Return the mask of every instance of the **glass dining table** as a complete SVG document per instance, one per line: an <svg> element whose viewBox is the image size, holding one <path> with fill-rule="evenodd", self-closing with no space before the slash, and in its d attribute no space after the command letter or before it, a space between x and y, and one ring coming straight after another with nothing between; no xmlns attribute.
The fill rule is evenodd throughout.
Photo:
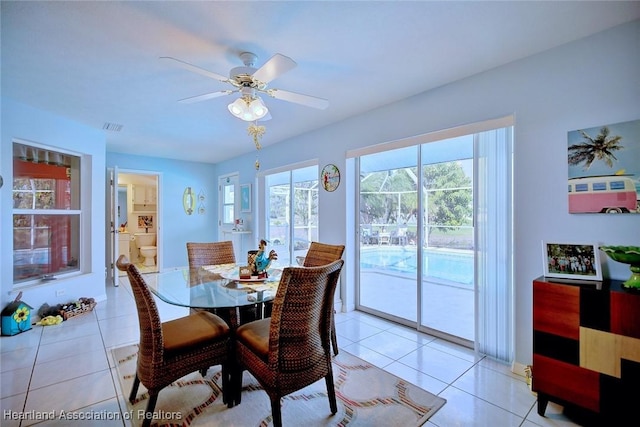
<svg viewBox="0 0 640 427"><path fill-rule="evenodd" d="M161 300L169 304L196 309L201 309L213 312L223 318L232 329L242 323L241 311L246 311L246 308L254 307L258 312L257 317L261 319L262 303L274 299L283 269L275 268L268 269L266 278L241 279L238 274L239 269L237 264L222 264L193 268L188 267L168 269L158 273L145 274L145 280L151 292Z"/></svg>

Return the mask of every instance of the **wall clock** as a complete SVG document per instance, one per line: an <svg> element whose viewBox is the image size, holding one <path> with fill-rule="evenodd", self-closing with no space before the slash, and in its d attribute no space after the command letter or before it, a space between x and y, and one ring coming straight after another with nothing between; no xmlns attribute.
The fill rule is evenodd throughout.
<svg viewBox="0 0 640 427"><path fill-rule="evenodd" d="M322 186L326 191L331 192L335 191L338 187L340 182L340 172L337 166L333 164L328 164L322 169L321 176Z"/></svg>

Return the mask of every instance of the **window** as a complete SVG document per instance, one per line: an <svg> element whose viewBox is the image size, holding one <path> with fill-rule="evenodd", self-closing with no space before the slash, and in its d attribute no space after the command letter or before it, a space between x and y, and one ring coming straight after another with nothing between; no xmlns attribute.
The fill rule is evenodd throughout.
<svg viewBox="0 0 640 427"><path fill-rule="evenodd" d="M612 181L611 180L610 185L611 190L624 190L625 188L625 182L623 181Z"/></svg>
<svg viewBox="0 0 640 427"><path fill-rule="evenodd" d="M13 143L14 161L13 192L13 247L14 283L22 283L41 278L80 270L80 157L73 155L18 143Z"/></svg>
<svg viewBox="0 0 640 427"><path fill-rule="evenodd" d="M243 216L239 215L240 211L239 190L239 177L237 173L218 177L218 210L219 218L218 223L220 236L222 237L222 233L231 230L235 225L235 220Z"/></svg>
<svg viewBox="0 0 640 427"><path fill-rule="evenodd" d="M235 217L234 209L235 201L235 182L225 183L222 187L222 200L223 224L233 224Z"/></svg>

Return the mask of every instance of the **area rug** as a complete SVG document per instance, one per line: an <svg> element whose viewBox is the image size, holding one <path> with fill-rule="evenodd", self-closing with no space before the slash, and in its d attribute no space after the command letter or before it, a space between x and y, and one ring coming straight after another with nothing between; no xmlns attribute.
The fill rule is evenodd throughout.
<svg viewBox="0 0 640 427"><path fill-rule="evenodd" d="M324 379L282 399L282 416L284 426L347 426L351 427L364 426L421 426L440 408L446 403L444 399L429 393L342 350L334 359L333 366L338 407L338 413L331 415ZM242 403L230 409L222 403L220 366L210 368L204 378L198 373L189 374L162 390L159 395L152 424L156 426L272 426L270 402L268 397L254 378L246 372L243 380ZM126 414L134 426L141 425L148 395L144 386L140 385L136 401L132 404L127 400L134 380L138 345L132 345L113 349L121 391L128 405Z"/></svg>

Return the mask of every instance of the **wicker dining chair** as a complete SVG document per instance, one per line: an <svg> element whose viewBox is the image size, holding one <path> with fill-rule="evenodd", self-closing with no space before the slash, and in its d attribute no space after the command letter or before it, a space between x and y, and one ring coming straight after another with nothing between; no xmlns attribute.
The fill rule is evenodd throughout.
<svg viewBox="0 0 640 427"><path fill-rule="evenodd" d="M303 265L305 267L311 267L323 265L330 263L341 258L344 252L345 246L343 245L335 245L316 242L311 242L310 247L305 257ZM331 339L334 355L337 355L339 351L335 326L335 309L332 310L331 323Z"/></svg>
<svg viewBox="0 0 640 427"><path fill-rule="evenodd" d="M325 265L341 258L344 252L345 246L343 245L335 245L316 242L311 242L309 249L304 259L303 266L306 267L311 267Z"/></svg>
<svg viewBox="0 0 640 427"><path fill-rule="evenodd" d="M236 262L233 244L233 241L223 241L219 242L207 242L203 243L189 242L186 243L189 267L192 268L196 268L208 265L214 265L235 263Z"/></svg>
<svg viewBox="0 0 640 427"><path fill-rule="evenodd" d="M232 264L236 263L235 253L232 241L222 241L218 242L202 242L204 243L190 242L186 243L189 267L193 269L208 265ZM258 304L254 304L234 309L233 314L227 310L217 310L213 312L221 317L230 324L234 325L244 323L262 318L262 306ZM193 313L198 310L192 310Z"/></svg>
<svg viewBox="0 0 640 427"><path fill-rule="evenodd" d="M314 267L328 264L342 258L345 247L344 245L339 245L327 244L313 241L311 243L303 262L303 267ZM333 348L334 355L338 354L339 350L337 342L337 337L335 327L334 317L332 314L331 323L331 341ZM272 307L272 302L267 302L265 305L265 317L269 317L271 315Z"/></svg>
<svg viewBox="0 0 640 427"><path fill-rule="evenodd" d="M164 388L181 377L196 371L204 375L211 366L222 365L223 400L229 407L233 406L233 398L229 384L229 353L232 349L230 328L221 318L211 313L204 311L166 322L161 322L156 303L143 277L135 265L130 263L125 255L121 255L116 262L118 269L127 273L136 304L140 330L140 339L136 371L133 385L129 398L130 403L135 401L140 383L148 389L149 397L143 424L146 427L150 425L159 393Z"/></svg>
<svg viewBox="0 0 640 427"><path fill-rule="evenodd" d="M333 380L330 333L334 294L340 272L344 263L342 259L329 264L317 267L287 267L283 271L274 301L272 316L240 326L235 332L235 362L233 366L231 382L236 405L241 402L242 380L244 370L250 372L262 386L269 396L271 402L273 425L277 427L282 425L280 402L282 397L307 386L325 377L326 384L332 415L338 411Z"/></svg>

